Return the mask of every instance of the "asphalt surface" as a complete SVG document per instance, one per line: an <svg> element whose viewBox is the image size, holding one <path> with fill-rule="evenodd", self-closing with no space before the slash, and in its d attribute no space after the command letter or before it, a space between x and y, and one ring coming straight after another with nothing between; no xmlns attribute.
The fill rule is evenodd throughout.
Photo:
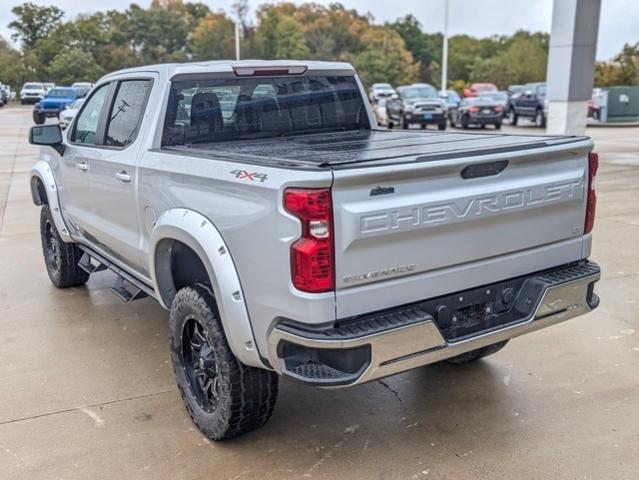
<svg viewBox="0 0 639 480"><path fill-rule="evenodd" d="M50 284L44 267L39 238L39 210L30 201L27 173L37 157L37 149L26 144L31 121L29 108L4 107L0 113L0 479L299 479L314 478L365 479L636 479L639 465L639 138L639 128L598 128L587 131L595 140L601 163L597 183L598 205L593 258L603 266L603 280L597 285L602 307L591 314L514 340L495 356L466 367L436 364L348 390L317 391L282 380L279 402L268 426L234 441L218 444L209 443L190 422L174 385L167 344L167 313L149 298L126 305L110 292L112 273L94 274L86 287L59 291ZM534 127L521 127L516 132L539 133Z"/></svg>

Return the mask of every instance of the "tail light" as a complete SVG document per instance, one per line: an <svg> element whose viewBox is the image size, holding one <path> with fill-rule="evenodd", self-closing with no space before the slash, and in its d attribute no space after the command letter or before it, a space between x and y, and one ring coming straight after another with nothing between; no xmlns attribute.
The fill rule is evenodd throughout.
<svg viewBox="0 0 639 480"><path fill-rule="evenodd" d="M480 112L479 111L479 107L475 106L471 106L470 108L469 106L469 112L474 113Z"/></svg>
<svg viewBox="0 0 639 480"><path fill-rule="evenodd" d="M588 184L587 199L586 214L584 228L584 234L590 233L593 229L595 217L596 203L595 181L599 163L598 158L598 154L594 152L590 152L588 159Z"/></svg>
<svg viewBox="0 0 639 480"><path fill-rule="evenodd" d="M284 206L287 211L300 219L302 226L301 236L291 247L291 273L293 285L299 290L314 293L330 291L334 289L334 264L332 202L330 189L308 189L290 188L284 191Z"/></svg>
<svg viewBox="0 0 639 480"><path fill-rule="evenodd" d="M503 111L503 107L499 106L496 106L494 109L494 111L498 113Z"/></svg>

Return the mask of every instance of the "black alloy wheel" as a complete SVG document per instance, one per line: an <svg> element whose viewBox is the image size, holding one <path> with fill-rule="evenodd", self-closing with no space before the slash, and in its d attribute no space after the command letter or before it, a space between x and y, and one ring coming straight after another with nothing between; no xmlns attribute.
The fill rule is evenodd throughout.
<svg viewBox="0 0 639 480"><path fill-rule="evenodd" d="M217 409L220 399L220 383L214 351L208 339L208 334L204 326L194 318L190 318L185 322L182 337L182 360L191 391L201 408L208 413L212 413Z"/></svg>

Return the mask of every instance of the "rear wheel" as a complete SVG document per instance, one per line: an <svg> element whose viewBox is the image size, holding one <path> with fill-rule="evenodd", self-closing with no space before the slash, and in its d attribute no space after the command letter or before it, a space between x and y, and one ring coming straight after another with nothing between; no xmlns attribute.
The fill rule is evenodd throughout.
<svg viewBox="0 0 639 480"><path fill-rule="evenodd" d="M461 122L462 128L464 129L468 129L469 127L468 121L466 117L462 117Z"/></svg>
<svg viewBox="0 0 639 480"><path fill-rule="evenodd" d="M545 117L542 110L541 109L537 109L535 115L535 125L540 128L544 128L546 122Z"/></svg>
<svg viewBox="0 0 639 480"><path fill-rule="evenodd" d="M502 123L500 122L494 124L495 129L497 130L501 129L502 125Z"/></svg>
<svg viewBox="0 0 639 480"><path fill-rule="evenodd" d="M83 285L89 278L89 274L80 268L78 264L83 253L78 246L72 243L65 243L61 238L56 228L49 206L45 204L41 210L41 240L45 263L50 280L57 288L64 288Z"/></svg>
<svg viewBox="0 0 639 480"><path fill-rule="evenodd" d="M443 123L439 123L438 126L438 130L442 131L446 130L446 126L447 126L445 122Z"/></svg>
<svg viewBox="0 0 639 480"><path fill-rule="evenodd" d="M449 363L457 365L463 365L471 363L485 357L493 354L501 350L508 342L508 339L482 348L470 351L454 357L445 360Z"/></svg>
<svg viewBox="0 0 639 480"><path fill-rule="evenodd" d="M402 114L401 121L402 129L408 129L409 127L409 123Z"/></svg>
<svg viewBox="0 0 639 480"><path fill-rule="evenodd" d="M278 376L272 372L243 365L232 353L222 327L214 298L210 290L203 285L197 284L178 291L172 303L170 318L170 339L172 359L177 383L186 408L195 425L211 440L229 439L263 426L272 415L278 392Z"/></svg>

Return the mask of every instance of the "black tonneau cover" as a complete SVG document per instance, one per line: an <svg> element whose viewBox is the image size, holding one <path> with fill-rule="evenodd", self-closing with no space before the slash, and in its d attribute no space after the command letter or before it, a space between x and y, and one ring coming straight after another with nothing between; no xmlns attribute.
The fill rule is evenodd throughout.
<svg viewBox="0 0 639 480"><path fill-rule="evenodd" d="M440 160L476 154L495 154L540 148L583 141L585 137L442 132L419 131L360 130L354 131L311 134L226 142L196 144L189 146L164 147L162 151L176 152L189 155L263 164L273 166L319 168L351 168L355 166L369 166L431 160Z"/></svg>

